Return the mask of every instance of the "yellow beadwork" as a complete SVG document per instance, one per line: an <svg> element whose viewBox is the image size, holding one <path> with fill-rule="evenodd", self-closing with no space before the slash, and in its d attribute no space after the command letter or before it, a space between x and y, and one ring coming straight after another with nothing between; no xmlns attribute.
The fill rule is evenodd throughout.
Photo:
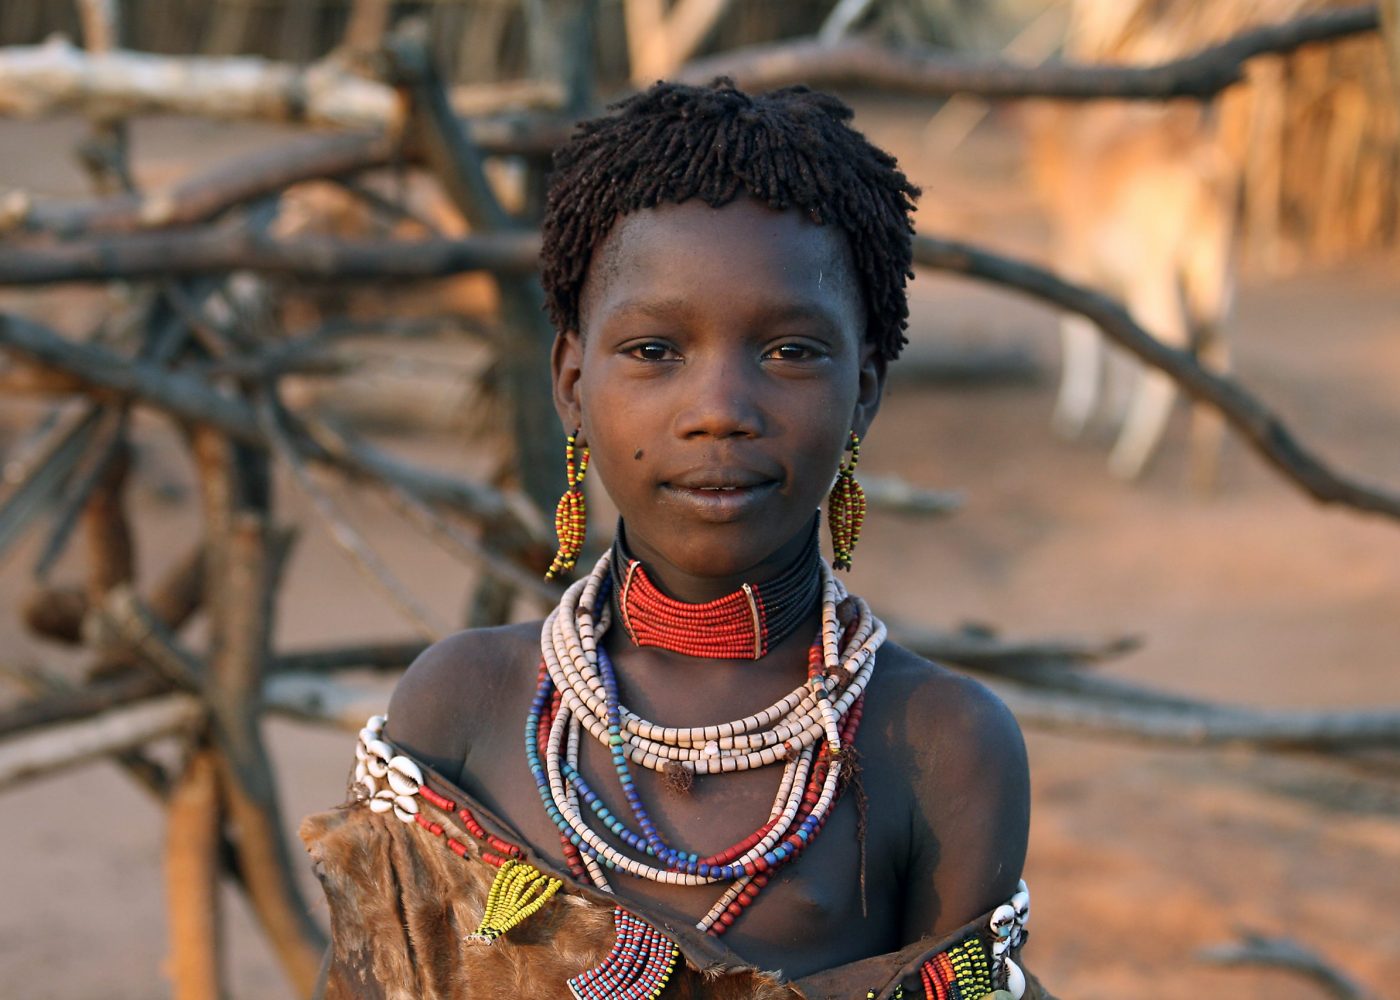
<svg viewBox="0 0 1400 1000"><path fill-rule="evenodd" d="M854 549L859 539L866 512L866 499L863 489L854 476L859 457L860 437L852 430L849 437L850 462L841 461L836 479L828 497L828 518L833 547L833 568L849 570Z"/></svg>
<svg viewBox="0 0 1400 1000"><path fill-rule="evenodd" d="M561 880L546 875L528 864L511 859L501 865L488 893L480 925L466 940L488 944L536 913L561 887Z"/></svg>
<svg viewBox="0 0 1400 1000"><path fill-rule="evenodd" d="M577 447L578 430L568 436L566 443L566 475L568 488L559 500L555 514L555 526L559 549L545 575L545 580L553 580L561 573L573 569L581 552L586 532L586 503L582 485L589 461L589 450L587 446Z"/></svg>

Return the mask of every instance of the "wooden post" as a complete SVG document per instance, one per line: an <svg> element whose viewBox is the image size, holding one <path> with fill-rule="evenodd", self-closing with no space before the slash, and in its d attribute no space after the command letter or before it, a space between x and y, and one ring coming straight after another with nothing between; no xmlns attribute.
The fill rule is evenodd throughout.
<svg viewBox="0 0 1400 1000"><path fill-rule="evenodd" d="M237 445L216 430L198 425L192 432L192 447L197 467L206 528L205 598L210 617L210 674L206 697L214 718L223 805L235 831L237 863L254 910L295 989L303 996L312 994L326 941L298 890L282 829L273 773L259 731L262 682L269 659L269 640L278 563L270 554L268 457L264 451Z"/></svg>
<svg viewBox="0 0 1400 1000"><path fill-rule="evenodd" d="M175 1000L218 1000L223 997L221 916L218 901L218 878L220 869L221 817L216 756L210 748L202 747L193 752L169 799L166 823L165 873L171 950L168 967Z"/></svg>

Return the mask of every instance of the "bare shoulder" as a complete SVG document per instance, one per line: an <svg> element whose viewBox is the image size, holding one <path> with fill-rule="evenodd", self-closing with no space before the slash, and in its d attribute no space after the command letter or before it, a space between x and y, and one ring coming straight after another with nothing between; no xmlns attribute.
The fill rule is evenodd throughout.
<svg viewBox="0 0 1400 1000"><path fill-rule="evenodd" d="M937 765L947 775L949 767L962 760L983 778L993 778L995 773L1025 772L1025 750L1018 723L1002 701L987 687L971 677L929 660L891 642L880 650L878 665L886 710L902 711L905 717L902 728L907 750L913 760Z"/></svg>
<svg viewBox="0 0 1400 1000"><path fill-rule="evenodd" d="M1014 892L1024 861L1029 830L1030 790L1026 748L1016 719L997 696L977 680L925 659L897 645L887 644L881 651L877 670L879 697L876 708L894 755L903 761L910 812L909 873L920 890L913 893L905 916L913 934L948 931L995 906Z"/></svg>
<svg viewBox="0 0 1400 1000"><path fill-rule="evenodd" d="M463 630L432 644L415 659L394 689L388 710L387 737L450 779L456 780L462 762L494 706L510 701L522 677L534 678L529 668L539 656L540 622L532 622L487 629Z"/></svg>

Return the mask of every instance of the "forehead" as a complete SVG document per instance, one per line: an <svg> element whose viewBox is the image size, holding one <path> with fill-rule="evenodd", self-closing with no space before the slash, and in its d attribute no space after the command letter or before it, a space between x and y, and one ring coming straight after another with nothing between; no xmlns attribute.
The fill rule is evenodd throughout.
<svg viewBox="0 0 1400 1000"><path fill-rule="evenodd" d="M742 197L718 209L695 199L632 212L618 219L591 260L580 297L581 326L622 303L651 300L692 302L696 307L722 310L765 309L777 305L795 305L829 311L835 320L863 336L863 314L848 241L841 228L815 224L796 210L775 210L752 198Z"/></svg>

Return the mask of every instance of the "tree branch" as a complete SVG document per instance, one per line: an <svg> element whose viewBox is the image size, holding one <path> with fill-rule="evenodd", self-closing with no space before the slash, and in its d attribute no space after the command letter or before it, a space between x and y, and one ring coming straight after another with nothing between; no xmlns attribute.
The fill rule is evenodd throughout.
<svg viewBox="0 0 1400 1000"><path fill-rule="evenodd" d="M718 76L730 76L744 89L762 89L801 83L814 86L862 86L921 96L939 97L963 93L988 98L1057 98L1079 100L1110 98L1161 100L1186 97L1206 100L1242 80L1246 61L1264 54L1286 54L1303 46L1375 31L1379 22L1374 5L1309 14L1284 23L1251 29L1191 56L1150 67L1063 65L1022 66L999 60L976 59L909 47L894 48L858 38L829 45L814 39L748 47L690 64L677 75L681 81L700 85Z"/></svg>
<svg viewBox="0 0 1400 1000"><path fill-rule="evenodd" d="M57 35L42 45L0 48L0 114L33 117L67 111L91 111L128 116L151 114L181 114L223 119L252 119L362 128L389 125L396 121L396 103L391 88L347 71L334 57L304 66L247 56L172 56L122 50L91 56ZM453 109L460 114L484 114L510 109L550 109L559 107L562 97L557 87L531 80L453 89Z"/></svg>
<svg viewBox="0 0 1400 1000"><path fill-rule="evenodd" d="M36 777L96 758L131 749L156 739L191 730L205 718L204 707L191 695L171 694L160 698L111 709L91 718L48 726L37 732L25 734L0 742L0 789Z"/></svg>
<svg viewBox="0 0 1400 1000"><path fill-rule="evenodd" d="M1321 503L1334 503L1400 520L1400 494L1340 475L1302 445L1271 410L1234 381L1203 369L1189 354L1163 344L1137 324L1123 306L1098 292L1063 281L1042 267L987 252L968 244L925 236L914 237L914 258L917 265L953 272L1014 289L1043 302L1083 315L1098 325L1105 335L1147 364L1170 375L1192 397L1214 405L1253 448L1290 481Z"/></svg>
<svg viewBox="0 0 1400 1000"><path fill-rule="evenodd" d="M246 401L219 393L201 378L119 355L96 345L75 343L23 317L0 314L0 348L9 349L44 366L68 372L95 389L121 397L131 397L186 421L215 427L242 442L266 448L270 447L252 406ZM298 451L310 461L329 465L356 478L396 483L421 498L447 505L470 517L492 520L520 519L519 502L491 487L410 465L363 442L334 451L303 437L292 437Z"/></svg>
<svg viewBox="0 0 1400 1000"><path fill-rule="evenodd" d="M538 262L539 236L530 232L512 232L451 239L397 240L344 240L320 237L281 240L258 234L207 227L78 240L43 246L7 246L0 258L0 285L40 285L67 282L103 282L115 280L162 279L243 270L310 281L372 281L433 279L479 270L510 274L532 273Z"/></svg>

